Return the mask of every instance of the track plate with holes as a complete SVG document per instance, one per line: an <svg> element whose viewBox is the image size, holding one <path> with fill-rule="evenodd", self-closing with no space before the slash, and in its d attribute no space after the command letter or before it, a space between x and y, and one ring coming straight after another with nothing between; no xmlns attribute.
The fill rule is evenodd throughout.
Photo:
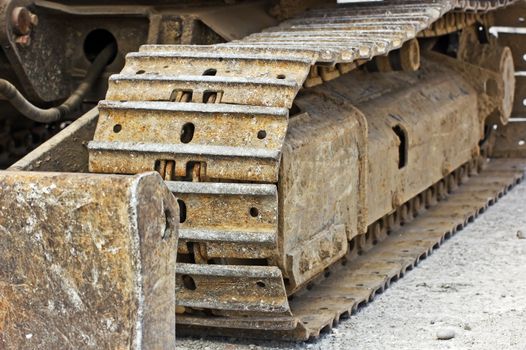
<svg viewBox="0 0 526 350"><path fill-rule="evenodd" d="M184 207L185 214L181 221L181 231L179 248L180 260L186 254L193 254L197 262L206 263L211 260L223 258L232 259L272 259L277 255L278 205L277 189L275 185L259 184L213 183L175 182L168 182L168 187L178 198L180 205ZM188 242L191 242L193 251L189 251Z"/></svg>

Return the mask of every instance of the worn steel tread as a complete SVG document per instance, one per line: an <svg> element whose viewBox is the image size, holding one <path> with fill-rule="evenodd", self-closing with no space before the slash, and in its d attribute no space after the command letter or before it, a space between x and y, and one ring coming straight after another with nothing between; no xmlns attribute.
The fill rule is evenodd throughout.
<svg viewBox="0 0 526 350"><path fill-rule="evenodd" d="M322 70L321 77L307 79L316 60L332 64L372 58L400 47L406 41L416 36L416 32L427 27L453 7L477 8L478 1L470 1L465 3L442 0L421 2L406 1L384 2L373 5L354 5L351 9L337 8L310 11L300 18L292 19L279 25L280 31L270 30L251 35L240 41L213 46L198 47L186 46L146 46L139 52L128 54L126 64L121 74L113 77L110 81L108 100L137 102L100 103L109 124L120 126L122 118L113 117L119 113L133 114L124 110L147 110L150 117L146 121L136 113L132 123L138 124L137 129L147 130L154 111L168 110L170 101L175 98L185 98L198 112L207 110L203 105L242 105L291 108L296 95L303 84L311 85L318 79L331 79L340 75L339 70ZM215 148L222 147L239 157L245 154L247 162L252 162L250 169L257 169L254 159L266 158L275 160L264 172L252 171L252 176L236 179L263 182L276 180L280 153L288 122L285 117L280 123L269 123L258 119L258 125L245 123L241 120L231 124L231 118L223 116L221 126L216 130L206 127L197 133L196 145L177 145L169 149L149 139L156 135L147 136L127 133L128 127L119 136L110 132L96 135L95 140L114 142L103 147L99 144L92 145L94 170L105 172L118 168L107 164L107 159L112 152L121 152L125 149L136 152L154 153L168 155L179 151L186 156L201 154L200 160L210 164L209 169L213 174L227 174L228 180L236 180L225 168L229 163L216 158L228 155ZM332 28L315 31L308 29L315 21L322 23L338 23L351 26L346 30ZM379 19L385 20L393 21L374 30L374 22ZM188 115L172 115L183 126ZM299 24L308 25L301 31L286 29ZM364 30L353 27L357 22L371 26ZM401 26L414 26L405 32L400 30ZM145 143L131 147L130 141ZM97 155L102 155L100 164L96 164ZM168 102L165 108L153 107ZM168 115L159 113L158 117L166 119ZM238 135L228 139L225 135ZM113 113L117 108L123 111ZM179 126L174 119L174 127ZM408 18L411 23L404 23Z"/></svg>
<svg viewBox="0 0 526 350"><path fill-rule="evenodd" d="M182 229L180 232L180 239L183 240L195 242L214 242L245 243L270 244L271 245L276 243L276 233L272 231L268 232L261 231L257 232L223 230L219 231L195 229Z"/></svg>
<svg viewBox="0 0 526 350"><path fill-rule="evenodd" d="M332 269L331 274L313 286L298 293L290 301L291 312L298 322L295 327L288 330L273 330L261 331L253 324L259 321L250 318L246 320L247 329L243 329L244 335L258 338L267 337L295 340L305 340L318 337L324 332L337 325L340 319L348 317L360 307L373 300L377 294L381 293L395 281L402 277L441 245L446 240L463 228L510 190L524 178L526 163L525 159L494 159L482 173L469 179L457 189L451 192L447 198L428 210L423 212L411 222L390 234L387 239L375 246L365 254L354 259L345 265ZM211 317L201 323L198 317L181 315L178 321L178 335L193 335L204 332L211 335L235 335L236 330L230 328L245 328L238 320L221 317L215 318ZM452 215L451 206L455 208L457 215Z"/></svg>
<svg viewBox="0 0 526 350"><path fill-rule="evenodd" d="M269 47L281 47L292 41L296 42L293 47L300 49L309 49L309 45L315 44L315 48L319 54L317 61L334 64L353 61L357 59L370 59L374 56L385 53L400 47L403 42L412 38L419 32L429 27L450 10L459 11L484 12L510 4L514 1L456 1L442 0L440 1L386 1L370 4L354 4L344 8L333 8L313 10L307 12L301 16L283 22L277 26L225 45L250 45L254 46L263 45ZM329 39L322 42L316 39L328 37L320 35L320 26L339 24L339 29L334 28L335 41L339 40L342 45L338 46L331 45ZM392 36L391 40L382 34L383 29L393 33L401 26L412 28L397 36ZM365 40L358 40L362 33ZM356 27L357 23L365 28ZM389 22L383 22L387 17ZM292 36L291 41L285 41ZM379 29L376 33L373 28ZM353 37L357 40L349 40Z"/></svg>
<svg viewBox="0 0 526 350"><path fill-rule="evenodd" d="M191 284L197 283L205 287L203 291L193 288L183 288L179 294L202 294L202 297L193 298L189 297L183 298L178 305L186 307L233 311L266 313L274 316L285 315L290 315L286 296L275 292L283 286L281 271L277 267L269 266L210 265L178 263L177 275L184 281L191 275ZM251 298L250 289L261 289L261 285L266 287L257 301ZM222 285L231 292L223 293ZM207 290L206 285L215 287Z"/></svg>
<svg viewBox="0 0 526 350"><path fill-rule="evenodd" d="M136 76L119 75L110 78L110 85L119 85L119 89L111 88L106 98L112 100L143 101L168 101L175 98L173 91L192 91L193 95L192 100L196 102L206 102L207 93L219 94L216 100L226 104L245 104L274 107L291 107L291 102L296 94L300 87L296 82L283 79L231 77L187 76L188 75L172 76L142 75ZM251 99L247 99L245 91L252 91Z"/></svg>
<svg viewBox="0 0 526 350"><path fill-rule="evenodd" d="M118 101L101 102L101 117L109 117L108 130L119 122L133 119L140 130L148 130L148 124L142 124L141 114L153 118L171 118L182 123L184 113L199 113L204 121L212 113L222 114L217 120L228 118L227 127L197 136L195 144L179 144L177 138L166 138L165 143L156 142L157 135L149 135L154 139L140 140L126 140L126 130L104 135L89 144L95 171L108 172L153 170L155 161L174 162L175 173L183 177L187 176L185 162L203 162L206 166L206 181L245 181L266 183L276 191L280 156L288 121L288 110L280 107L291 107L296 94L317 68L325 68L323 79L338 76L341 65L334 71L333 65L371 59L398 48L450 11L485 11L496 6L505 6L508 2L430 0L428 1L388 1L373 5L353 5L351 9L332 9L316 10L235 42L210 46L144 46L139 53L128 54L126 65L121 74L112 79L107 97ZM386 244L373 248L372 253L357 259L339 271L335 266L328 269L339 276L352 280L343 287L329 284L331 279L316 278L314 290L303 290L288 303L280 269L273 266L229 265L230 255L224 255L223 265L191 263L178 266L178 281L187 281L189 288L179 290L179 306L190 308L177 319L184 332L199 331L208 326L207 333L236 334L238 329L246 329L251 335L268 337L267 330L289 329L272 335L301 341L316 336L343 316L370 300L429 253L455 230L472 220L473 216L501 195L509 186L506 179L516 173L496 174L490 183L474 179L461 188L471 188L477 203L467 202L464 195L460 204L447 201L418 218L430 231L426 236L408 235L406 239L389 237ZM239 247L239 242L256 236L257 230L215 227L209 226L183 228L183 236L194 241L205 238L213 250L216 244L230 245L230 251ZM249 110L246 116L257 117L272 110L279 114L280 125L273 134L257 127L240 138L225 137L239 130L241 124L229 123L233 114L241 115ZM252 238L250 247L243 258L254 259L265 257L265 248L272 240L273 230L267 230L266 242ZM219 95L212 103L199 103L206 88L235 92L235 106ZM170 102L174 90L192 90L187 96L188 103ZM257 129L277 139L278 143L254 143ZM214 189L219 195L232 196L249 189L240 190L234 183L231 188ZM249 275L261 268L272 269L274 274L266 280ZM194 194L210 192L207 184L197 184L185 189ZM223 283L233 286L243 300L238 299L218 288ZM451 205L457 213L452 224L444 213L451 210ZM377 250L388 258L375 263L372 258ZM265 98L281 93L285 87L290 93L280 99ZM200 248L185 244L179 248L189 253ZM114 155L130 154L130 158L119 163ZM418 231L419 227L412 223L399 229ZM196 277L197 283L211 294L204 293L191 282ZM207 309L203 316L191 308ZM237 232L244 234L237 242L233 239ZM183 187L175 182L169 182L173 189ZM281 317L291 311L296 317ZM320 309L319 303L332 302ZM245 310L248 317L238 317ZM256 89L258 98L251 99ZM167 181L175 179L164 175ZM400 249L408 245L412 249Z"/></svg>

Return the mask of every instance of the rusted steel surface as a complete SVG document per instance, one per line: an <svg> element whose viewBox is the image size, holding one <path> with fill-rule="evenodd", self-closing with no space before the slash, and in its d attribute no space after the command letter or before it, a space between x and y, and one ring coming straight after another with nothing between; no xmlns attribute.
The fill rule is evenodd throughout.
<svg viewBox="0 0 526 350"><path fill-rule="evenodd" d="M424 30L417 35L420 37L434 37L444 35L455 32L462 29L473 25L477 22L486 22L484 17L477 15L474 13L449 12L435 22L428 28Z"/></svg>
<svg viewBox="0 0 526 350"><path fill-rule="evenodd" d="M209 46L164 45L156 46L147 45L142 47L140 52L128 54L126 64L121 74L131 75L154 74L172 75L215 76L226 78L233 77L250 79L261 78L295 81L300 87L306 75L304 69L312 64L315 57L315 52L313 48L303 50L275 49L271 47L259 51L251 47ZM284 73L286 78L277 78ZM208 69L216 70L215 74ZM224 81L228 84L228 78Z"/></svg>
<svg viewBox="0 0 526 350"><path fill-rule="evenodd" d="M214 310L214 314L219 315L244 313L249 315L259 314L271 317L291 315L281 272L278 267L266 266L211 265L179 263L177 271L177 284L181 287L178 296L178 306L200 309L204 308ZM194 313L190 309L189 314Z"/></svg>
<svg viewBox="0 0 526 350"><path fill-rule="evenodd" d="M298 83L275 78L255 78L251 79L235 77L231 78L208 76L199 77L179 75L175 77L161 77L154 75L146 74L141 78L117 75L110 78L110 83L120 86L118 91L109 90L113 93L106 97L113 100L127 99L129 101L143 100L150 101L171 101L178 102L177 93L183 94L188 91L192 91L192 101L207 103L212 93L216 100L226 104L246 104L262 106L285 107L291 108L290 104L298 90ZM173 92L167 96L166 91Z"/></svg>
<svg viewBox="0 0 526 350"><path fill-rule="evenodd" d="M493 151L493 156L501 158L526 158L526 119L522 119L514 118L516 119L511 119L507 126L502 127L497 130L497 137Z"/></svg>
<svg viewBox="0 0 526 350"><path fill-rule="evenodd" d="M86 146L88 141L92 139L94 134L98 118L98 109L92 109L50 140L40 146L34 151L11 166L8 170L19 171L49 171L72 172L88 172L88 154Z"/></svg>
<svg viewBox="0 0 526 350"><path fill-rule="evenodd" d="M481 94L449 65L437 69L431 62L424 62L420 72L374 75L358 72L303 92L295 101L299 113L288 122L288 133L277 153L281 152L278 182L279 196L274 184L211 183L209 160L203 173L203 164L193 179L206 182L169 182L169 187L183 203L185 210L182 226L182 243L178 248L180 259L188 271L178 273L178 280L186 286L179 291L180 311L194 318L204 308L216 315L227 315L236 319L245 312L240 305L262 305L262 312L298 290L348 253L350 239L356 249L366 249L368 243L362 240L368 231L379 241L382 233L374 232L373 224L394 210L399 210L401 219L411 216L406 205L428 187L478 154L478 143L482 136L480 109L476 106ZM139 143L140 137L147 137L146 142L164 141L163 147L179 157L180 153L194 146L176 145L164 131L153 132L155 123L171 123L170 115L160 109L144 109L143 114L133 114L124 109L112 109L114 121L99 124L100 138L119 138L128 123L132 123L128 135L123 134L123 140L136 137L134 146L147 150L158 146L150 143ZM119 142L119 157L109 154L106 161L118 172L135 172L135 163L147 170L155 167L156 158L150 158L145 162L142 153L126 153L125 142ZM271 287L273 301L269 301L268 291L239 271L248 272L264 268L279 274L275 282L263 284ZM165 161L162 174L168 180L187 175L188 167L177 160L170 166ZM173 103L177 109L193 113L203 107L202 119L206 118L206 111L218 108L221 104L197 104ZM100 145L108 145L107 140L90 143L90 150L97 164L101 164L99 154L94 153ZM229 161L224 169L234 176L247 176ZM146 126L143 134L137 133L132 124L136 120ZM236 264L237 278L223 275ZM114 123L124 126L115 137ZM218 136L210 141L235 142ZM447 190L444 186L437 190L437 196ZM205 135L194 136L206 143ZM196 161L197 151L189 160ZM188 118L178 124L179 129ZM101 104L103 110L109 101Z"/></svg>
<svg viewBox="0 0 526 350"><path fill-rule="evenodd" d="M483 70L481 76L486 79L485 83L482 81L476 83L480 86L484 86L485 94L494 100L493 104L498 111L489 117L489 122L505 125L511 116L515 98L516 90L515 64L512 50L507 46L501 46L501 42L497 39L491 38L489 43L480 44L479 35L477 30L474 26L463 30L459 38L459 48L457 54L457 58L462 61L472 64ZM493 77L487 73L494 73Z"/></svg>
<svg viewBox="0 0 526 350"><path fill-rule="evenodd" d="M176 200L166 188L159 175L152 173L134 176L52 173L14 172L0 172L0 310L0 346L4 349L39 348L45 349L62 348L132 348L136 349L171 348L175 347L175 266L179 215Z"/></svg>
<svg viewBox="0 0 526 350"><path fill-rule="evenodd" d="M181 53L154 52L130 55L130 62L122 72L143 83L134 85L133 92L129 92L126 85L120 86L117 79L110 86L108 98L125 99L129 102L105 102L101 104L101 121L98 126L94 142L90 143L90 169L95 172L132 173L154 169L157 161L175 162L173 176L167 180L175 180L190 176L188 167L196 163L202 164L203 177L210 179L222 179L267 182L277 182L280 152L287 128L288 110L302 82L306 78L312 59L306 58L282 58L264 53L256 54L241 52L224 56L227 50L222 49L209 53L181 46ZM159 79L152 81L149 76L162 73L174 79L188 80L187 74L202 75L210 74L216 85L200 88L189 82L189 86L178 90ZM264 84L260 86L262 90L232 88L233 74L239 82L248 80L240 74L240 70L249 72L252 76L265 77ZM163 129L152 128L152 123L159 123L160 118L182 132L180 140L174 139L170 125ZM168 102L175 92L189 92L188 102ZM128 156L130 152L138 155L132 163ZM182 59L181 64L173 64L173 59ZM153 96L144 91L157 90ZM218 66L211 63L217 61L221 57ZM169 67L161 71L155 71L162 67ZM287 88L287 93L283 94L283 87Z"/></svg>
<svg viewBox="0 0 526 350"><path fill-rule="evenodd" d="M288 313L288 302L281 271L278 267L258 266L251 266L250 261L261 261L265 259L275 260L278 256L277 220L278 216L277 190L275 185L175 182L168 182L169 189L177 194L180 207L184 208L184 214L181 218L180 241L178 251L178 261L194 261L190 264L178 263L177 280L180 287L177 296L178 306L184 308L213 309L216 314L234 312L271 313L277 316ZM245 261L250 266L234 266L241 261ZM216 265L209 265L215 261Z"/></svg>
<svg viewBox="0 0 526 350"><path fill-rule="evenodd" d="M352 249L349 254L350 263L334 265L328 278L320 279L313 287L298 294L290 302L291 311L298 323L294 330L273 330L265 327L264 321L249 317L246 322L253 327L243 330L243 335L248 337L305 340L319 337L322 331L326 331L343 319L347 318L404 275L441 245L446 240L459 231L523 179L526 166L524 159L509 159L505 160L493 159L481 174L470 177L459 177L456 172L445 179L457 185L439 202L435 186L426 191L439 203L427 210L420 205L417 217L400 226L400 216L398 212L392 215L394 220L383 227L384 241L376 245L370 244L372 248L365 254L356 258ZM230 335L239 337L241 328L235 318L230 319L209 317L201 321L198 316L182 315L178 321L178 334L191 334ZM470 165L462 168L472 171Z"/></svg>
<svg viewBox="0 0 526 350"><path fill-rule="evenodd" d="M339 91L357 106L367 118L368 126L368 157L369 161L367 206L368 210L367 223L369 225L426 189L431 183L435 183L478 153L478 143L482 136L477 105L477 94L467 81L458 76L454 70L442 69L425 60L418 74L399 76L393 79L379 77L375 78L364 74L348 78L361 87L351 90L342 88L346 83L346 78L326 84L330 86L332 91ZM364 100L368 90L387 89L377 98Z"/></svg>
<svg viewBox="0 0 526 350"><path fill-rule="evenodd" d="M392 51L387 55L383 56L376 56L371 62L367 63L367 70L374 72L406 71L410 72L418 70L420 66L420 46L417 39L411 39L403 44L400 49Z"/></svg>
<svg viewBox="0 0 526 350"><path fill-rule="evenodd" d="M172 170L162 172L168 174L165 179L172 180L192 178L193 170L197 164L205 170L205 178L216 179L271 182L277 180L277 169L280 155L278 151L272 151L221 146L208 146L161 144L148 144L133 142L126 142L118 143L93 141L89 143L90 159L90 171L94 172L115 173L137 173L154 170L163 162L170 162Z"/></svg>
<svg viewBox="0 0 526 350"><path fill-rule="evenodd" d="M393 4L389 3L372 6L363 5L348 9L314 10L307 13L304 17L284 22L279 28L297 25L337 23L365 23L374 27L364 30L351 27L344 31L328 27L322 34L309 30L291 32L271 30L249 36L241 41L207 48L192 49L187 46L146 47L140 52L128 55L127 62L121 76L114 78L107 99L143 101L128 107L144 110L151 106L155 110L161 108L144 104L148 101L166 101L175 96L185 96L185 102L237 103L231 107L237 109L241 100L243 104L262 106L291 106L293 98L304 81L314 60L324 61L327 53L332 63L351 62L357 59L369 59L397 48L446 12L464 5L446 1L418 4L413 2ZM283 137L277 136L278 147L269 152L256 151L252 148L222 148L231 145L218 135L206 129L199 133L207 145L200 145L198 139L194 145L165 145L146 139L146 145L136 143L135 136L142 137L143 133L132 135L124 133L124 141L119 141L118 136L112 135L110 125L101 124L91 146L91 170L97 172L117 172L134 173L155 168L155 161L167 161L174 162L176 177L188 176L186 169L189 162L205 163L208 178L249 181L275 182L277 178L277 168ZM390 23L398 25L397 14L403 19L410 18L416 25L411 33L397 31L392 28L375 29L377 19L384 18L389 14ZM241 130L245 140L251 139L263 145L268 144L268 131L258 125L260 129L257 133L240 129L238 125L228 123L229 130L220 130L221 135L229 134L236 130ZM242 91L234 82L246 81L250 77L265 77L267 83L240 95ZM281 86L277 80L287 81L292 89L287 101L277 98L274 90ZM491 7L508 3L469 2L465 8L486 10ZM140 118L133 130L157 130L149 127L153 122ZM134 154L133 163L127 171L124 156L130 152ZM114 115L107 124L113 123L114 133L121 133L122 123L114 122ZM301 35L309 35L299 53L294 51L296 45L302 42ZM126 103L114 106L122 117L126 114ZM207 88L214 97L210 100L205 97ZM132 86L124 82L119 88L119 81L135 82ZM264 52L256 53L262 45L267 47ZM306 49L317 53L317 57L306 53ZM194 130L195 123L188 122L182 126L188 125ZM252 162L243 162L242 157L252 158ZM169 110L173 112L178 109L176 104ZM215 139L219 148L211 147ZM499 92L503 88L498 84L496 88ZM324 49L324 44L335 50ZM182 112L184 120L189 118ZM333 58L335 52L339 58Z"/></svg>
<svg viewBox="0 0 526 350"><path fill-rule="evenodd" d="M84 102L84 107L68 116L68 121L78 118L106 95L109 75L120 71L124 65L126 53L138 50L141 44L212 44L240 38L278 23L267 11L271 0L232 2L227 3L207 0L152 1L139 3L132 1L111 0L107 1L63 1L5 0L0 9L0 34L1 50L0 76L12 82L34 104L41 107L59 104L69 96L85 74L94 58L104 46L112 41L116 43L118 52L101 77L94 85ZM5 169L63 129L64 123L42 124L25 122L23 116L17 112L5 100L0 102L0 169Z"/></svg>
<svg viewBox="0 0 526 350"><path fill-rule="evenodd" d="M230 173L233 169L214 168L214 161L221 165L223 157L253 156L255 160L268 158L270 162L277 157L286 132L288 113L287 109L274 107L234 106L223 104L201 104L158 102L127 102L125 103L101 103L101 116L95 138L110 143L104 150L111 153L111 145L116 149L121 145L133 143L151 144L151 153L166 151L175 144L181 150L172 153L187 153L200 155L207 164L207 176L213 178L222 178L217 173ZM107 166L118 166L117 159L111 164L99 163L98 158L92 155L92 171L103 172ZM258 174L253 171L245 176L253 178L261 177L260 181L271 181L276 175ZM186 172L185 165L176 156L176 176L184 176ZM250 169L264 168L263 162L245 162ZM173 129L189 135L181 135L178 140L173 134ZM164 128L154 129L149 126L161 122ZM275 172L276 160L267 171ZM146 146L132 146L146 150ZM155 160L149 165L153 170ZM91 150L97 147L90 145Z"/></svg>
<svg viewBox="0 0 526 350"><path fill-rule="evenodd" d="M119 51L90 97L91 103L104 97L109 74L122 70L125 54L135 51L143 44L195 44L216 43L239 38L277 24L277 20L268 14L269 1L245 1L237 3L229 3L205 0L181 1L159 1L141 2L113 0L105 1L44 1L6 0L0 10L2 53L3 60L0 69L2 76L21 83L25 95L35 101L52 103L67 98L78 81L100 49L110 41L116 41Z"/></svg>
<svg viewBox="0 0 526 350"><path fill-rule="evenodd" d="M430 51L425 53L425 56L433 62L438 63L443 63L447 62L448 66L455 70L458 74L464 77L477 92L478 96L478 107L479 119L482 121L488 120L494 122L506 123L509 119L511 114L511 104L515 98L513 92L515 84L513 62L510 58L508 49L497 46L489 45L483 49L499 51L500 55L488 58L487 62L483 62L477 60L476 64L470 62L452 58ZM490 69L478 64L487 64L496 68ZM482 61L487 57L482 56Z"/></svg>
<svg viewBox="0 0 526 350"><path fill-rule="evenodd" d="M177 195L180 205L185 208L181 223L179 253L181 259L186 254L193 254L196 262L207 263L212 259L275 259L277 254L278 206L277 190L276 185L216 183L175 182L167 182L168 188ZM187 243L191 243L191 252Z"/></svg>
<svg viewBox="0 0 526 350"><path fill-rule="evenodd" d="M295 101L302 113L292 118L289 124L289 129L284 146L278 185L280 202L279 211L280 225L279 230L280 252L278 263L288 281L287 287L290 293L323 271L328 266L341 258L348 249L347 241L366 230L366 225L363 218L366 205L367 141L367 123L364 115L357 109L351 106L343 107L341 101L319 94L319 90L306 93Z"/></svg>
<svg viewBox="0 0 526 350"><path fill-rule="evenodd" d="M351 62L358 59L369 59L377 55L385 54L392 50L400 48L404 42L415 37L417 33L428 28L445 14L450 11L486 12L513 3L513 1L436 1L410 1L394 2L386 1L375 4L355 4L342 8L327 8L308 11L296 18L284 21L277 26L248 36L243 39L222 45L231 46L240 46L288 48L306 49L313 48L318 51L318 62L333 63Z"/></svg>
<svg viewBox="0 0 526 350"><path fill-rule="evenodd" d="M89 331L101 335L95 347L111 344L165 346L173 340L175 308L172 298L177 280L179 323L185 333L201 332L304 340L316 336L371 299L502 194L524 174L521 160L493 161L485 173L458 187L482 166L477 157L484 121L495 112L505 115L506 80L513 71L500 69L504 50L487 61L459 60L428 54L442 66L433 71L424 60L421 72L374 76L358 73L324 85L322 89L299 89L339 77L377 55L402 56L404 43L413 43L417 34L453 9L435 28L469 25L473 17L461 11L486 11L510 1L440 1L385 2L375 5L356 5L347 9L314 10L271 29L228 44L212 46L144 46L140 52L129 55L123 72L111 79L107 100L100 104L100 118L93 142L89 146L91 171L126 174L157 170L178 198L180 211L165 211L165 199L178 206L166 190L160 190L161 179L152 175L131 179L154 182L130 195L128 177L47 174L27 188L27 201L35 201L34 191L46 191L47 221L36 220L47 240L36 248L44 258L57 250L57 232L68 232L70 221L83 226L74 232L89 237L79 243L85 251L101 253L90 235L109 228L124 236L147 234L160 238L163 249L148 240L140 260L160 273L147 275L130 263L133 253L115 262L95 257L83 265L69 263L79 256L61 254L60 266L42 264L40 276L49 276L56 285L63 282L52 307L72 308L68 318L62 318L45 329L21 334L19 324L4 322L7 335L23 342L49 339L68 325L74 325L72 347L82 346ZM113 292L103 301L124 320L117 336L107 323L100 326L100 306L92 312L89 296L101 291L97 282L119 284L114 278L93 280L93 264L110 272L106 277L125 272L129 280L143 278L145 294L144 317L131 298ZM49 160L70 138L90 129L91 119L60 141L24 163L22 167L71 167L78 153L80 167L85 166L85 149L76 148L57 163ZM52 319L54 309L35 309L14 291L8 302L22 304L21 312L32 312L26 324L27 330L44 317ZM181 245L177 248L162 241L162 226L181 220ZM69 196L76 199L71 211L49 205L48 201ZM143 316L143 339L133 325ZM70 296L73 283L84 309ZM12 188L7 188L7 200L19 201ZM135 200L139 201L137 219L130 212ZM52 180L63 187L49 190ZM173 255L180 254L176 273ZM87 197L94 202L77 207ZM11 251L2 258L15 259ZM29 234L23 242L33 244Z"/></svg>
<svg viewBox="0 0 526 350"><path fill-rule="evenodd" d="M123 3L119 1L92 1L88 4L77 1L39 1L8 0L0 12L0 20L3 24L0 38L4 60L0 67L0 74L16 83L32 101L39 103L45 102L53 104L65 99L89 66L100 45L113 41L117 44L119 51L111 63L86 102L90 105L103 97L107 88L107 76L122 69L126 53L136 51L141 44L215 44L230 40L238 40L272 26L278 31L284 31L289 35L313 35L290 45L274 43L274 48L290 52L293 45L300 45L310 50L304 40L323 39L328 50L320 52L327 64L338 63L338 67L332 67L331 74L326 74L327 67L316 67L320 72L317 77L307 81L311 86L320 83L319 79L331 80L350 67L330 57L338 57L340 51L347 60L354 49L347 47L335 47L335 39L358 48L358 52L368 51L367 45L375 42L379 49L371 53L381 54L390 47L399 47L402 41L415 37L420 22L429 20L429 15L419 16L424 5L436 8L459 6L471 11L465 15L480 18L473 10L477 9L483 12L493 7L507 5L509 1L477 1L465 2L453 1L409 3L388 2L388 6L394 6L398 24L394 25L395 16L380 16L386 13L385 3L364 13L364 4L351 10L369 19L364 26L339 16L343 22L330 27L312 23L303 28L299 25L276 27L279 19L290 18L292 12L305 10L308 4L332 6L327 13L336 18L334 1L283 1L280 6L270 9L273 1L248 1L218 4L212 1L173 1L163 7L154 1L147 4ZM40 125L9 129L0 135L0 167L5 168L52 136L60 124L45 129ZM249 45L254 51L264 50L268 44ZM315 56L320 55L318 42L314 46ZM11 110L2 106L2 113L11 114ZM338 37L331 38L328 28ZM456 23L457 29L466 23ZM51 40L57 36L63 40ZM455 12L461 16L466 12ZM387 17L392 18L390 22L385 21ZM378 15L371 15L371 10Z"/></svg>
<svg viewBox="0 0 526 350"><path fill-rule="evenodd" d="M391 231L412 220L415 213L443 198L476 170L485 119L494 113L501 113L507 73L429 52L420 72L375 76L360 71L317 88L299 89L339 77L374 57L397 49L450 10L485 11L508 2L406 2L358 6L337 10L315 10L263 32L232 43L212 46L144 46L139 53L130 54L123 72L112 79L107 101L100 103L101 115L94 141L89 144L91 171L109 173L133 173L157 169L180 200L183 244L178 248L181 266L178 272L181 323L196 329L200 326L226 328L286 330L272 334L298 339L316 336L334 311L316 310L314 303L297 301L303 310L291 320L287 297L293 293L292 302L299 300L305 285L318 282L325 271L347 255L347 259L371 249ZM390 278L352 271L347 289L353 291L356 305L367 300ZM474 206L460 204L451 220L466 220ZM401 269L391 263L379 264L391 274ZM412 72L421 63L406 57ZM414 249L421 249L425 244L419 241ZM401 51L399 57L415 54ZM315 320L320 313L324 321Z"/></svg>

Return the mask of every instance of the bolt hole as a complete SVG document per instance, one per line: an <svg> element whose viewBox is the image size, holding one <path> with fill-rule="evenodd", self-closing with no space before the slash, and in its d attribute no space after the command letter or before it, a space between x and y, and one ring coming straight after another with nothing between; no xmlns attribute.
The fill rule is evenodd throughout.
<svg viewBox="0 0 526 350"><path fill-rule="evenodd" d="M186 144L190 142L193 138L195 130L195 127L193 123L187 123L183 125L181 132L181 136L180 138L181 142Z"/></svg>
<svg viewBox="0 0 526 350"><path fill-rule="evenodd" d="M286 78L286 75L282 74L278 74L280 75L277 75L277 79L278 79L282 80Z"/></svg>
<svg viewBox="0 0 526 350"><path fill-rule="evenodd" d="M218 70L210 68L212 69L207 69L203 74L203 76L215 76L217 73L217 71Z"/></svg>
<svg viewBox="0 0 526 350"><path fill-rule="evenodd" d="M118 133L122 130L122 126L121 124L118 124L114 125L113 129L114 133Z"/></svg>
<svg viewBox="0 0 526 350"><path fill-rule="evenodd" d="M182 277L183 285L186 289L191 290L196 290L196 288L197 288L194 280L191 276L187 275L183 275Z"/></svg>
<svg viewBox="0 0 526 350"><path fill-rule="evenodd" d="M266 286L266 284L264 282L260 281L259 280L256 284L257 286L261 288L265 288Z"/></svg>
<svg viewBox="0 0 526 350"><path fill-rule="evenodd" d="M253 207L249 209L251 210L249 211L251 216L254 217L258 217L259 215L259 210L257 208Z"/></svg>
<svg viewBox="0 0 526 350"><path fill-rule="evenodd" d="M113 34L108 31L104 29L95 29L89 33L86 37L84 41L83 48L85 57L88 61L93 62L99 54L99 53L105 49L108 45L113 44L116 49L109 61L108 65L112 63L115 59L118 51L117 46L117 41Z"/></svg>
<svg viewBox="0 0 526 350"><path fill-rule="evenodd" d="M408 154L408 140L407 133L404 128L400 125L395 125L392 129L398 138L399 140L398 168L400 169L404 168L407 164Z"/></svg>
<svg viewBox="0 0 526 350"><path fill-rule="evenodd" d="M183 200L179 199L178 198L177 202L179 206L180 218L180 223L184 223L186 221L187 217L187 208L186 204Z"/></svg>
<svg viewBox="0 0 526 350"><path fill-rule="evenodd" d="M135 73L139 75L146 73L146 71L144 70L140 70Z"/></svg>
<svg viewBox="0 0 526 350"><path fill-rule="evenodd" d="M262 140L266 138L267 136L267 134L265 130L261 130L259 131L258 131L257 135L258 139Z"/></svg>

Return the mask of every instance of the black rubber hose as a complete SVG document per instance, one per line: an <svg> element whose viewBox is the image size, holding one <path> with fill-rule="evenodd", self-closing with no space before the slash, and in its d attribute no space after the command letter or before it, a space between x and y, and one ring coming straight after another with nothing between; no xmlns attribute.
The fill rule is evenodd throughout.
<svg viewBox="0 0 526 350"><path fill-rule="evenodd" d="M35 106L22 95L13 84L6 80L0 78L0 95L2 95L22 114L26 117L34 121L44 123L49 123L59 121L79 107L87 93L91 90L92 86L105 69L107 65L116 53L117 48L115 42L104 48L95 59L89 69L83 81L67 100L59 106L47 109L42 109Z"/></svg>

